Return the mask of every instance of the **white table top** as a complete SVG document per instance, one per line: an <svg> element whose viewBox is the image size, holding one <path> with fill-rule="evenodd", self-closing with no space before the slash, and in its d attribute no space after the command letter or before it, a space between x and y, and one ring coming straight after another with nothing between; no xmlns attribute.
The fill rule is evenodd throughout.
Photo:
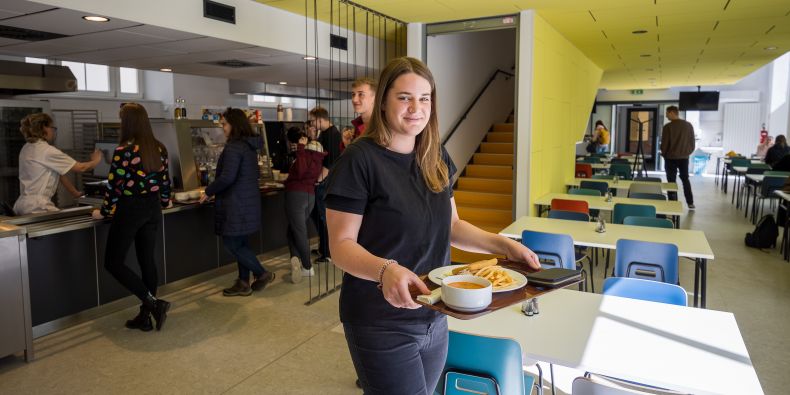
<svg viewBox="0 0 790 395"><path fill-rule="evenodd" d="M790 201L790 194L787 193L780 190L777 190L773 191L774 195L778 196L784 200L786 201Z"/></svg>
<svg viewBox="0 0 790 395"><path fill-rule="evenodd" d="M619 180L617 184L614 184L612 180L601 179L587 178L574 178L573 180L566 182L566 186L577 187L580 185L581 181L587 181L606 182L609 186L609 188L622 189L628 190L632 184L653 184L653 182L645 181ZM662 182L661 185L663 192L674 191L678 191L678 185L675 183L666 183Z"/></svg>
<svg viewBox="0 0 790 395"><path fill-rule="evenodd" d="M528 358L647 384L697 394L763 394L762 390L733 313L685 307L562 289L539 297L539 315L528 317L522 313L518 304L472 320L448 319L450 330L493 337L511 338L518 341Z"/></svg>
<svg viewBox="0 0 790 395"><path fill-rule="evenodd" d="M684 211L682 203L677 201L646 199L638 199L618 197L613 197L612 202L606 202L604 197L581 195L574 195L559 193L549 193L537 199L533 204L540 205L551 206L551 199L557 199L580 200L587 201L590 209L595 209L605 211L612 211L615 203L622 203L646 205L651 205L655 207L657 214L677 216L683 215Z"/></svg>
<svg viewBox="0 0 790 395"><path fill-rule="evenodd" d="M748 171L748 167L742 166L735 166L731 168L738 173L745 173Z"/></svg>
<svg viewBox="0 0 790 395"><path fill-rule="evenodd" d="M750 180L755 182L760 183L763 181L764 177L764 175L762 174L745 174L746 178Z"/></svg>
<svg viewBox="0 0 790 395"><path fill-rule="evenodd" d="M761 159L751 159L751 163L763 163L763 160ZM730 164L732 161L732 159L730 158L724 158L724 163L726 164Z"/></svg>
<svg viewBox="0 0 790 395"><path fill-rule="evenodd" d="M696 230L658 228L606 223L606 233L599 233L595 231L596 223L548 218L522 216L498 234L520 241L523 230L528 230L552 233L567 234L572 237L575 245L600 248L615 249L617 240L624 239L674 244L678 247L679 256L690 258L714 259L714 254L704 232Z"/></svg>

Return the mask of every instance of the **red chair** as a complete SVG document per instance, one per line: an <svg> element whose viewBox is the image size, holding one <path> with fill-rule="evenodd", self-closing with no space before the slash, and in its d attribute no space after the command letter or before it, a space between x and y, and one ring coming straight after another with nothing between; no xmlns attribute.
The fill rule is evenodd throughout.
<svg viewBox="0 0 790 395"><path fill-rule="evenodd" d="M575 167L575 177L578 178L592 178L593 172L593 170L591 164L576 164Z"/></svg>
<svg viewBox="0 0 790 395"><path fill-rule="evenodd" d="M551 204L551 210L559 210L577 212L583 213L589 215L589 206L587 202L579 200L559 199L552 199Z"/></svg>

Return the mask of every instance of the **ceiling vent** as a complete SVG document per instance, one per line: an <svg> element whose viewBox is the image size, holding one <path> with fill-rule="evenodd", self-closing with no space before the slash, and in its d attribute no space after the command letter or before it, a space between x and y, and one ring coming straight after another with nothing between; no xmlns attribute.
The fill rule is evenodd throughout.
<svg viewBox="0 0 790 395"><path fill-rule="evenodd" d="M262 67L266 67L271 66L267 64L255 63L241 60L233 59L228 60L224 60L208 62L202 62L205 64L215 65L224 67L233 68L239 68Z"/></svg>
<svg viewBox="0 0 790 395"><path fill-rule="evenodd" d="M0 25L0 38L28 41L42 41L66 37L68 36L60 34L22 28L10 26Z"/></svg>

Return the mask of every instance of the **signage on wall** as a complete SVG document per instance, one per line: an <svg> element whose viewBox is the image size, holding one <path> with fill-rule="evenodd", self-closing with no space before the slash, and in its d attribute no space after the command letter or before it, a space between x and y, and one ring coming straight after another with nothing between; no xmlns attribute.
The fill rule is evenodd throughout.
<svg viewBox="0 0 790 395"><path fill-rule="evenodd" d="M641 95L643 94L643 90L641 89L634 89L636 90L631 90L631 94L634 95Z"/></svg>

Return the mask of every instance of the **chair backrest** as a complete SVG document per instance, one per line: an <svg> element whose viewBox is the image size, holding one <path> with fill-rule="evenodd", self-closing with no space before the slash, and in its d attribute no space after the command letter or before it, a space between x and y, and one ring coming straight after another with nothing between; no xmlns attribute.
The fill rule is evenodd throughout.
<svg viewBox="0 0 790 395"><path fill-rule="evenodd" d="M500 394L525 394L522 360L522 353L520 345L515 340L504 338L492 338L450 331L449 338L448 353L443 374L437 390L442 395L444 388L457 388L459 392L447 392L447 394L468 394L469 391L464 392L464 388L473 387L469 390L475 391L475 388L480 388L478 383L486 383L490 377L498 386ZM463 372L463 375L456 376L459 380L446 386L444 375L449 372ZM477 373L482 380L474 380ZM478 392L471 393L491 393L490 392Z"/></svg>
<svg viewBox="0 0 790 395"><path fill-rule="evenodd" d="M765 163L752 163L750 160L749 169L762 169L771 170L771 166Z"/></svg>
<svg viewBox="0 0 790 395"><path fill-rule="evenodd" d="M660 183L632 183L629 188L629 197L634 193L645 193L662 194L662 187Z"/></svg>
<svg viewBox="0 0 790 395"><path fill-rule="evenodd" d="M574 195L599 196L601 196L601 191L597 189L581 188L573 188L569 190L569 194Z"/></svg>
<svg viewBox="0 0 790 395"><path fill-rule="evenodd" d="M656 210L654 206L650 205L641 205L621 203L615 203L613 211L613 223L618 224L622 224L624 219L629 216L652 217L656 217Z"/></svg>
<svg viewBox="0 0 790 395"><path fill-rule="evenodd" d="M580 212L582 213L589 214L589 204L585 201L581 200L559 199L552 199L551 204L551 210L559 210Z"/></svg>
<svg viewBox="0 0 790 395"><path fill-rule="evenodd" d="M784 177L790 176L790 172L786 171L779 171L771 170L767 170L762 174L765 176L786 176Z"/></svg>
<svg viewBox="0 0 790 395"><path fill-rule="evenodd" d="M624 179L632 179L632 170L629 164L624 164L612 163L609 169L609 174L616 175Z"/></svg>
<svg viewBox="0 0 790 395"><path fill-rule="evenodd" d="M584 180L580 182L580 188L598 190L601 196L605 195L609 188L608 183L601 181L590 181Z"/></svg>
<svg viewBox="0 0 790 395"><path fill-rule="evenodd" d="M570 235L564 234L559 234L524 230L522 233L522 243L533 251L540 258L542 268L559 267L569 269L575 269L576 267L573 240Z"/></svg>
<svg viewBox="0 0 790 395"><path fill-rule="evenodd" d="M611 159L610 163L615 164L630 164L629 160L625 158L614 158L612 159Z"/></svg>
<svg viewBox="0 0 790 395"><path fill-rule="evenodd" d="M586 157L582 159L582 163L592 164L595 163L601 163L601 159L598 157Z"/></svg>
<svg viewBox="0 0 790 395"><path fill-rule="evenodd" d="M572 220L579 221L583 221L590 222L590 216L584 213L572 211L556 210L550 210L548 214L548 218L557 219Z"/></svg>
<svg viewBox="0 0 790 395"><path fill-rule="evenodd" d="M762 174L767 171L767 169L762 167L749 167L747 170L746 174Z"/></svg>
<svg viewBox="0 0 790 395"><path fill-rule="evenodd" d="M667 219L663 218L640 217L638 216L629 216L624 218L623 223L625 225L643 226L648 227L664 228L673 229L674 227L673 222Z"/></svg>
<svg viewBox="0 0 790 395"><path fill-rule="evenodd" d="M767 197L771 195L773 191L781 189L785 182L788 177L782 176L765 176L761 184L761 194L763 197Z"/></svg>
<svg viewBox="0 0 790 395"><path fill-rule="evenodd" d="M687 295L685 290L678 285L636 278L618 277L610 277L605 280L603 287L602 294L649 301L682 306L687 306Z"/></svg>
<svg viewBox="0 0 790 395"><path fill-rule="evenodd" d="M659 177L634 177L633 181L650 182L662 182L662 179Z"/></svg>
<svg viewBox="0 0 790 395"><path fill-rule="evenodd" d="M616 244L615 277L629 277L678 284L678 247L673 244L648 242L635 240L619 239Z"/></svg>
<svg viewBox="0 0 790 395"><path fill-rule="evenodd" d="M612 180L614 179L614 175L602 174L594 174L592 178L593 179L599 179Z"/></svg>
<svg viewBox="0 0 790 395"><path fill-rule="evenodd" d="M591 178L593 174L593 170L591 165L590 164L582 163L577 163L575 166L575 177L580 178Z"/></svg>
<svg viewBox="0 0 790 395"><path fill-rule="evenodd" d="M744 158L733 158L731 162L731 166L734 167L748 167L752 164L750 159Z"/></svg>
<svg viewBox="0 0 790 395"><path fill-rule="evenodd" d="M631 198L638 199L662 200L666 200L667 198L666 196L661 193L632 193L628 196Z"/></svg>

